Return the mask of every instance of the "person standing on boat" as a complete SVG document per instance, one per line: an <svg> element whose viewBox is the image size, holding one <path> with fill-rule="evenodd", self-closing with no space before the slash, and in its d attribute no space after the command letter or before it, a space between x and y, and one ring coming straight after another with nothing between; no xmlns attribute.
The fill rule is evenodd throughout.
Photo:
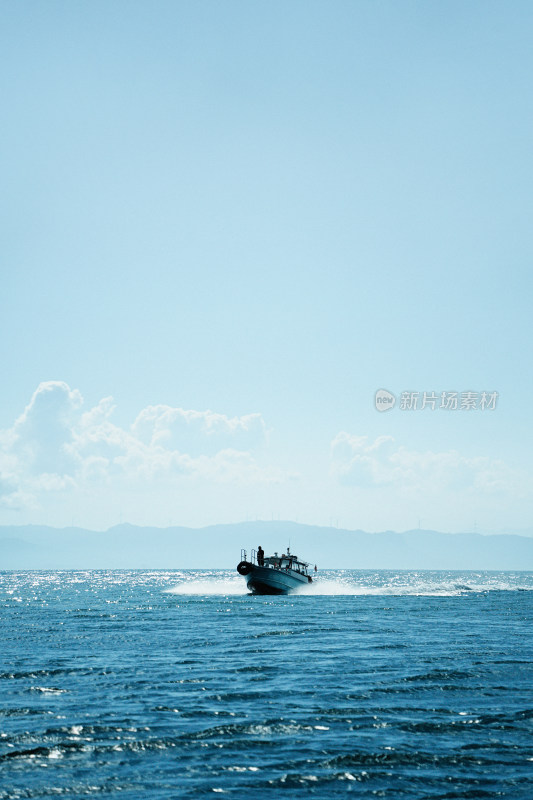
<svg viewBox="0 0 533 800"><path fill-rule="evenodd" d="M257 561L259 566L264 566L264 552L260 544L257 551Z"/></svg>

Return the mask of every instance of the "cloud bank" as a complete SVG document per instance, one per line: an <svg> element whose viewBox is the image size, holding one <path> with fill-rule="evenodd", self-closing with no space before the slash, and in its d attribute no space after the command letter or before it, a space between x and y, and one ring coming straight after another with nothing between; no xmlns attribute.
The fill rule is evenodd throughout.
<svg viewBox="0 0 533 800"><path fill-rule="evenodd" d="M499 458L463 454L457 450L436 451L408 448L387 435L374 438L342 431L332 438L329 459L327 449L310 450L292 462L292 441L285 442L285 450L275 450L262 415L256 412L234 417L210 410L195 410L160 404L143 407L128 424L117 424L118 410L110 396L88 406L79 391L58 380L40 383L24 410L9 428L0 431L0 507L4 520L106 527L122 520L143 524L188 524L193 526L246 519L300 519L316 525L340 518L346 527L375 529L411 527L420 516L435 529L464 529L467 522L477 520L484 526L525 525L521 520L530 519L533 482L531 475L512 468ZM288 471L279 464L293 463L297 471Z"/></svg>
<svg viewBox="0 0 533 800"><path fill-rule="evenodd" d="M531 477L512 469L502 460L485 457L467 457L455 450L439 452L411 450L403 446L398 446L392 436L381 436L372 441L366 436L355 436L344 431L337 434L331 444L331 472L340 484L365 488L379 488L388 487L404 493L455 492L490 495L507 495L525 499L533 488Z"/></svg>
<svg viewBox="0 0 533 800"><path fill-rule="evenodd" d="M104 398L95 407L87 409L79 391L60 381L48 381L40 384L23 412L9 429L0 431L0 505L19 508L35 505L40 493L80 488L93 484L106 485L127 484L134 488L136 484L154 481L172 483L184 477L220 483L266 483L278 481L283 477L274 470L260 465L258 457L266 443L266 425L260 413L254 413L232 418L210 411L187 410L164 405L150 406L142 410L128 428L115 424L112 419L115 406L111 397Z"/></svg>

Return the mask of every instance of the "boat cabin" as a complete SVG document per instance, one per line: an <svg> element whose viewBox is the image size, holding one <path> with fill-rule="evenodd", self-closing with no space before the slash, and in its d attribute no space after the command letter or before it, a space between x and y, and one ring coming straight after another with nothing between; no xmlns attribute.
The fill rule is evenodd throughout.
<svg viewBox="0 0 533 800"><path fill-rule="evenodd" d="M264 558L264 566L268 566L280 569L292 570L304 575L308 574L307 568L309 566L307 562L300 561L296 555L290 553L290 549L287 547L287 553L283 553L281 556L276 552L271 556Z"/></svg>

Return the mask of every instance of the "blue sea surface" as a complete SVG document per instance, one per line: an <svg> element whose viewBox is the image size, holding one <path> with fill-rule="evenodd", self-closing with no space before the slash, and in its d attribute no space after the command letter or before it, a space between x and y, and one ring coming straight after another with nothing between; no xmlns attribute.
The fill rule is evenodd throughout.
<svg viewBox="0 0 533 800"><path fill-rule="evenodd" d="M327 571L302 595L267 597L247 595L244 580L232 571L189 571L0 572L0 800L20 798L193 798L218 794L233 797L340 797L347 793L366 798L465 800L472 798L533 799L533 573Z"/></svg>

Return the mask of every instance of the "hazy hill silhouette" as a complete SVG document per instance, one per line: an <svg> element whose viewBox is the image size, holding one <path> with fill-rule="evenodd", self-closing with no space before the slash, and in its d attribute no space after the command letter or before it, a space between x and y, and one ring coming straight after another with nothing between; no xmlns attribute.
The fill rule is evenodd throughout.
<svg viewBox="0 0 533 800"><path fill-rule="evenodd" d="M0 526L0 569L57 569L136 568L170 569L179 568L233 568L239 562L241 548L251 549L261 544L267 552L284 550L290 541L291 551L322 568L533 570L533 538L516 535L483 535L475 533L449 534L426 530L414 530L398 533L390 531L372 534L359 530L354 531L279 521L255 521L211 526L199 529L179 527L160 528L140 527L124 524L99 532L76 528L57 529L44 526Z"/></svg>

